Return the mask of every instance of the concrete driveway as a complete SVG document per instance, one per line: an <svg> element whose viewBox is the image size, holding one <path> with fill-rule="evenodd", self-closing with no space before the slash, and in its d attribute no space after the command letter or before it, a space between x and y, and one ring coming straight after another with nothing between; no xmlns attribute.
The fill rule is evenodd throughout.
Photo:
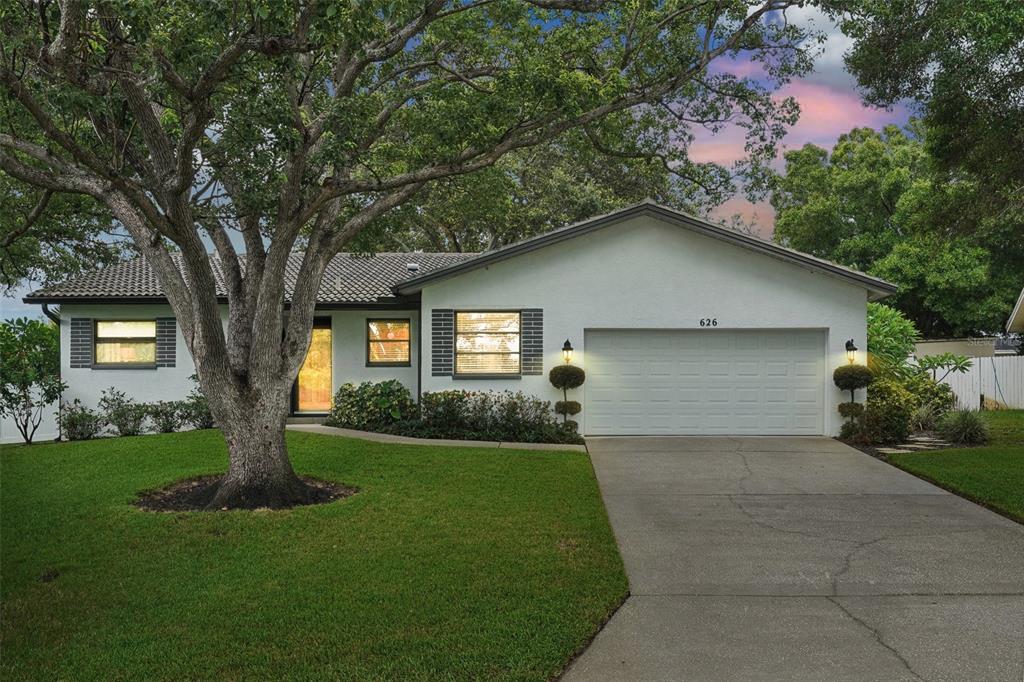
<svg viewBox="0 0 1024 682"><path fill-rule="evenodd" d="M1024 676L1024 527L835 441L823 438L588 438L588 446L631 584L631 596L566 674L564 680L1023 680Z"/></svg>

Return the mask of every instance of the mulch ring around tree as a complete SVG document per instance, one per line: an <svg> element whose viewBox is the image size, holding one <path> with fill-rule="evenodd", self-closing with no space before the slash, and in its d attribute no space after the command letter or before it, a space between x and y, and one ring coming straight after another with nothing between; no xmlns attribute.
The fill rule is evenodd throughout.
<svg viewBox="0 0 1024 682"><path fill-rule="evenodd" d="M140 492L133 504L144 511L161 512L209 511L204 504L196 502L208 496L203 493L220 481L222 475L206 475L178 481L162 488ZM300 506L327 504L356 494L360 489L334 482L305 476L298 477L310 488L309 500Z"/></svg>

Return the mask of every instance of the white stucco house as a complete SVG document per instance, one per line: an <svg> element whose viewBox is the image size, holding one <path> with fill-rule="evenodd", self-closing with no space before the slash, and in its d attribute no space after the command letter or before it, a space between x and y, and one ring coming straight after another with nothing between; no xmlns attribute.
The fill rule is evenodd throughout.
<svg viewBox="0 0 1024 682"><path fill-rule="evenodd" d="M832 369L848 361L847 341L853 339L864 362L867 302L892 294L896 287L884 281L651 203L646 202L483 254L338 254L323 280L310 354L297 382L293 404L296 415L324 413L335 390L344 383L399 378L414 394L448 389L519 390L553 400L561 398L545 376L562 358L566 340L573 348L571 361L587 370L587 382L571 396L585 405L577 420L585 435L648 434L837 434L841 423L836 407L847 397L831 384ZM60 320L62 374L69 387L64 397L95 405L103 389L113 386L142 401L181 399L191 389L192 361L158 283L143 259L93 272L26 296L25 302L44 304Z"/></svg>

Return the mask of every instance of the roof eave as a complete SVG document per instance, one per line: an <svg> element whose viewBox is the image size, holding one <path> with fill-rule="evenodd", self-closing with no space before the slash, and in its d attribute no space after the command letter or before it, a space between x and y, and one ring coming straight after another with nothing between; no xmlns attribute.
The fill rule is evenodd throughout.
<svg viewBox="0 0 1024 682"><path fill-rule="evenodd" d="M884 298L897 292L896 285L880 279L747 235L684 214L648 201L603 215L490 252L458 264L430 272L398 283L392 289L398 296L417 292L430 283L444 279L601 229L615 223L646 215L685 226L703 235L738 245L774 258L855 283L868 290L872 301Z"/></svg>

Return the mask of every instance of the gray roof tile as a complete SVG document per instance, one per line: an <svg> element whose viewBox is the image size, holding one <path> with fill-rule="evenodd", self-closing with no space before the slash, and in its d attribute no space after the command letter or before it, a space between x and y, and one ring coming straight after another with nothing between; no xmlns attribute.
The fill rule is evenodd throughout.
<svg viewBox="0 0 1024 682"><path fill-rule="evenodd" d="M418 263L420 274L466 261L477 254L447 253L382 253L370 255L342 253L337 255L328 266L322 281L318 299L319 304L363 304L394 299L392 287L399 282L412 276L408 269L408 263ZM141 257L98 270L92 271L58 284L35 291L25 297L25 302L72 301L78 299L156 299L164 297L163 290L155 274L145 259ZM297 252L290 258L286 273L286 298L290 297L301 262L302 254ZM219 260L212 258L219 296L227 296ZM181 257L177 254L172 254L176 261Z"/></svg>

